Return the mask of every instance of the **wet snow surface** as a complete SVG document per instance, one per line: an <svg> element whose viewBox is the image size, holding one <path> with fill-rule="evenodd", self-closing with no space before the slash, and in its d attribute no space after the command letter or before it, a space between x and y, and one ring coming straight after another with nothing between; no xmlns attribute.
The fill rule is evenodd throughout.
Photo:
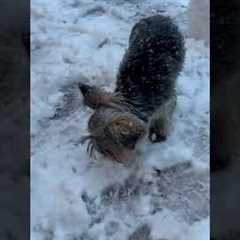
<svg viewBox="0 0 240 240"><path fill-rule="evenodd" d="M209 240L209 52L202 42L186 38L187 53L184 70L178 80L177 90L178 96L178 104L174 119L175 126L167 142L152 145L147 141L140 146L140 153L138 161L127 167L107 161L101 158L97 161L90 161L86 153L85 146L80 145L80 138L87 133L87 122L91 111L83 106L81 97L76 87L76 81L83 80L110 90L114 89L117 70L124 51L127 47L129 33L134 23L143 17L158 13L169 15L175 18L181 29L185 34L187 25L186 13L188 1L183 0L150 1L130 0L108 0L104 1L90 0L33 0L31 12L32 25L31 92L31 133L32 137L31 178L31 240L178 240Z"/></svg>

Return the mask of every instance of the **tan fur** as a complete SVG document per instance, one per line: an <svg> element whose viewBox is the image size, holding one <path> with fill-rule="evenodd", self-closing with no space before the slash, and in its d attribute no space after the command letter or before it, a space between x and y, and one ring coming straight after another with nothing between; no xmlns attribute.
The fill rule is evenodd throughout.
<svg viewBox="0 0 240 240"><path fill-rule="evenodd" d="M89 90L83 89L86 90L83 95L85 104L94 109L94 113L90 117L88 124L89 135L82 138L82 143L88 142L87 152L88 152L91 158L96 158L96 152L97 152L103 155L107 158L115 161L122 162L128 160L134 156L134 151L136 143L145 136L147 129L146 124L133 113L132 114L130 106L123 102L121 97L107 92L101 89L84 85ZM81 90L82 85L80 87Z"/></svg>

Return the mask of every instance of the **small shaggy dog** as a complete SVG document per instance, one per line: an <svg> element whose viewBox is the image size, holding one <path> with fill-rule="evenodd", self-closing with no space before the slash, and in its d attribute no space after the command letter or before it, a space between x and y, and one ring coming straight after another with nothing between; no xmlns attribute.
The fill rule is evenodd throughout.
<svg viewBox="0 0 240 240"><path fill-rule="evenodd" d="M172 117L176 104L175 84L176 79L182 68L184 62L185 54L184 39L178 28L170 18L163 16L157 15L140 20L132 29L129 40L129 46L121 62L117 78L117 85L114 93L107 92L94 86L90 86L82 83L79 84L79 88L84 98L84 104L95 110L89 121L88 128L90 135L83 137L83 143L89 140L88 147L88 152L92 158L96 151L115 161L122 162L132 157L136 145L147 133L151 142L158 142L166 140L169 133Z"/></svg>

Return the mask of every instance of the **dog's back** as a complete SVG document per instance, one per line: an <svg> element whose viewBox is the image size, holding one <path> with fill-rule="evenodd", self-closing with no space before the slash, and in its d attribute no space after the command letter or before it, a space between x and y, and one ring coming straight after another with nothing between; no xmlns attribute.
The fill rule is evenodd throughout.
<svg viewBox="0 0 240 240"><path fill-rule="evenodd" d="M146 115L152 114L164 101L174 94L175 80L182 68L185 54L184 41L183 37L171 18L163 16L157 15L140 20L132 29L129 40L129 47L124 56L120 66L117 81L117 86L116 91L118 91L140 111L146 113Z"/></svg>

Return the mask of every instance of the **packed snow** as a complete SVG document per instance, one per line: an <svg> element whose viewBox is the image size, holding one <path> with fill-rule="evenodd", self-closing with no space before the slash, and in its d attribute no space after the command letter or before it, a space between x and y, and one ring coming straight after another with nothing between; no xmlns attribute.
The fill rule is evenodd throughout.
<svg viewBox="0 0 240 240"><path fill-rule="evenodd" d="M31 5L31 206L31 240L191 240L209 240L209 50L203 41L189 38L187 31L188 21L187 17L188 1L184 0L73 0L32 0ZM174 127L167 141L163 143L151 144L146 140L139 146L139 159L130 166L125 166L111 162L101 157L97 160L90 160L86 152L86 147L80 144L81 137L87 134L87 122L92 111L83 106L81 96L75 84L79 81L84 81L113 90L115 86L117 70L124 52L127 47L130 30L139 19L155 14L161 14L173 17L186 37L186 58L184 68L177 81L177 107L174 117Z"/></svg>

